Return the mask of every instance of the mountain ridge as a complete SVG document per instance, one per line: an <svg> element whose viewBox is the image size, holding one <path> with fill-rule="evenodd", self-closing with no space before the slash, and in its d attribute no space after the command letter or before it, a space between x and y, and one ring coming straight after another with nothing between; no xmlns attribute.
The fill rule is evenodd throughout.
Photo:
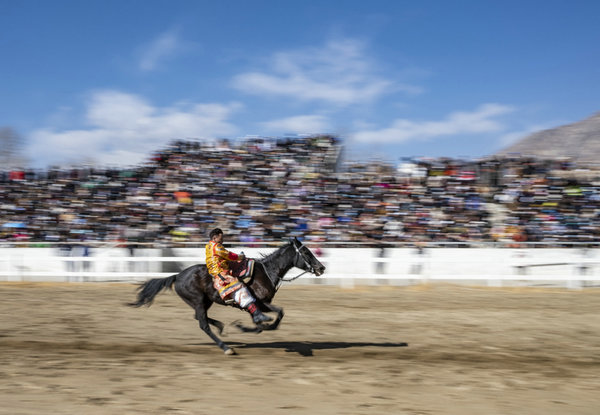
<svg viewBox="0 0 600 415"><path fill-rule="evenodd" d="M600 163L600 112L598 112L583 120L549 129L539 131L529 135L496 153L498 155L520 154L524 156L534 156L542 158L558 158L565 157L570 158L577 162L586 164L593 163Z"/></svg>

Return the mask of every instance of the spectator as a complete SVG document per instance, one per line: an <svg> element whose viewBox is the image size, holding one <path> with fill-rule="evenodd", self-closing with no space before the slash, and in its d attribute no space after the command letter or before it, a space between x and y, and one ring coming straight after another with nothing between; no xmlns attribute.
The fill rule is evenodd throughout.
<svg viewBox="0 0 600 415"><path fill-rule="evenodd" d="M517 228L521 238L534 242L596 241L600 230L600 191L594 181L596 172L582 172L562 160L552 161L523 158L492 159L477 161L442 159L404 161L398 169L386 163L340 163L340 141L327 135L294 139L249 139L237 145L224 141L213 145L195 142L178 141L158 152L146 163L133 169L83 168L64 170L2 172L0 176L0 240L17 241L62 242L78 239L116 242L129 247L146 242L172 243L204 240L208 230L214 227L213 218L218 218L220 227L230 229L231 239L250 244L295 235L316 241L358 241L371 243L429 241L448 243L506 240L512 241Z"/></svg>

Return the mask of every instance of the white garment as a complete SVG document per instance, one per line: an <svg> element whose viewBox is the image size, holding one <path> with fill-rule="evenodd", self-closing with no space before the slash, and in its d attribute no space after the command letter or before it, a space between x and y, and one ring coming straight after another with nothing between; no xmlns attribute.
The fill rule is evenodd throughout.
<svg viewBox="0 0 600 415"><path fill-rule="evenodd" d="M238 304L244 309L249 305L254 302L256 301L249 291L246 287L242 287L235 292L233 296L234 300Z"/></svg>

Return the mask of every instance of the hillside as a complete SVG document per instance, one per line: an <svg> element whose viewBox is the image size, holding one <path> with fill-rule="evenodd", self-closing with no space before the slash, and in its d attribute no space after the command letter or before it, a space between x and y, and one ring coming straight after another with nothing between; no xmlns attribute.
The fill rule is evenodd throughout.
<svg viewBox="0 0 600 415"><path fill-rule="evenodd" d="M551 129L540 131L530 135L508 147L498 152L497 155L505 155L511 153L516 153L524 155L531 155L546 158L569 157L580 163L588 163L595 164L600 163L600 112L590 117L581 121Z"/></svg>

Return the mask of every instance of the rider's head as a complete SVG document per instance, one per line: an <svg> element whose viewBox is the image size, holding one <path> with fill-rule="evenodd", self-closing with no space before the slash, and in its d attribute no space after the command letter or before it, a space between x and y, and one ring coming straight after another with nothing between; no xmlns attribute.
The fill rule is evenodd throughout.
<svg viewBox="0 0 600 415"><path fill-rule="evenodd" d="M223 239L223 231L219 228L215 228L209 233L209 237L211 241L215 241L216 242L221 243Z"/></svg>

